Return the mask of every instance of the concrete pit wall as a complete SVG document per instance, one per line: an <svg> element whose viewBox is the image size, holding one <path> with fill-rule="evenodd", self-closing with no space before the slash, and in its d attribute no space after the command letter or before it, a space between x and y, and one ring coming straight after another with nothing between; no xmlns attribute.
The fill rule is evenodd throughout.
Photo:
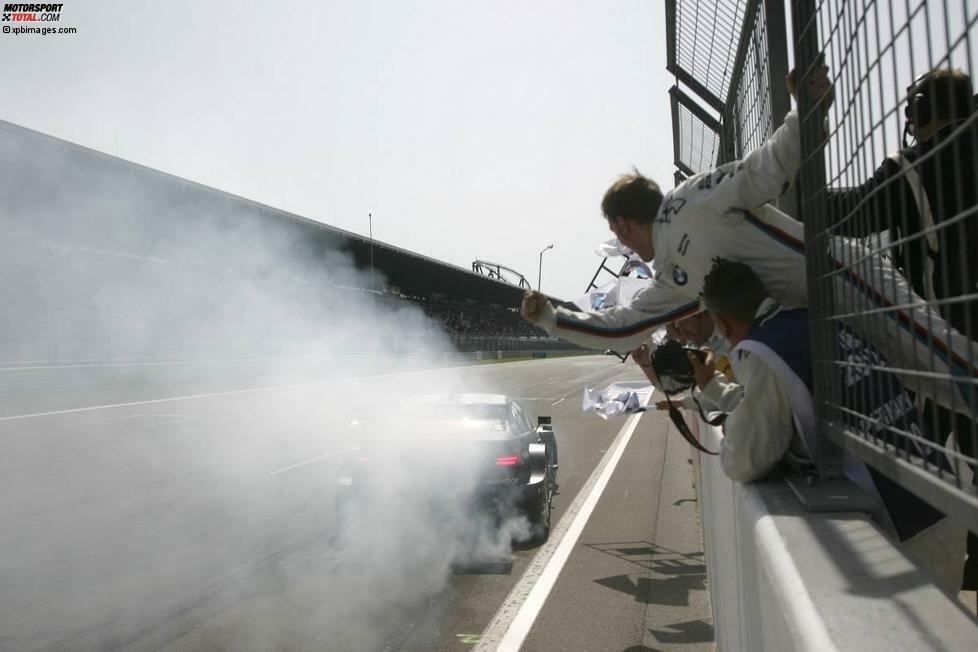
<svg viewBox="0 0 978 652"><path fill-rule="evenodd" d="M978 650L978 620L956 600L941 592L925 574L884 536L868 516L861 513L808 513L782 479L746 484L733 482L725 475L716 456L699 455L697 484L717 645L722 652L861 651ZM713 450L719 446L721 431L696 419L701 441ZM686 420L693 423L696 415L689 413Z"/></svg>

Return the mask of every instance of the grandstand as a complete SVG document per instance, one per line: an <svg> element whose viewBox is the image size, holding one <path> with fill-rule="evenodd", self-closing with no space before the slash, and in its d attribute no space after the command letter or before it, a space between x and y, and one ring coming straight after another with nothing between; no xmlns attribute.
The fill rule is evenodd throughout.
<svg viewBox="0 0 978 652"><path fill-rule="evenodd" d="M0 144L5 172L0 238L12 280L0 288L6 319L0 320L0 359L15 361L189 357L208 354L202 338L230 339L225 352L240 355L279 353L323 346L311 321L336 318L347 306L370 304L374 314L416 306L431 319L428 325L457 350L532 350L568 348L519 318L520 287L378 241L5 122L0 122ZM408 350L429 344L398 342L397 346Z"/></svg>

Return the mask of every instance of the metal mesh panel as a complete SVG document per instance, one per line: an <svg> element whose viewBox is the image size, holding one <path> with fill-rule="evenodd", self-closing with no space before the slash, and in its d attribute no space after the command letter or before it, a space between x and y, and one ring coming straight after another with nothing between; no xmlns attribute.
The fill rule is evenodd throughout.
<svg viewBox="0 0 978 652"><path fill-rule="evenodd" d="M909 87L917 76L937 68L955 67L968 76L978 70L978 1L850 2L843 0L797 0L793 9L799 69L810 71L823 52L834 79L837 99L827 115L828 140L824 141L823 111L803 105L801 192L808 250L818 416L825 433L913 492L978 530L978 500L971 478L978 442L974 415L978 408L978 224L978 123L971 90L952 75L924 87L914 117L923 128L920 141L904 150L901 140ZM900 399L893 388L904 388L910 400Z"/></svg>
<svg viewBox="0 0 978 652"><path fill-rule="evenodd" d="M674 127L678 133L678 147L675 153L677 166L690 175L711 170L717 166L720 150L720 142L719 128L716 123L708 124L691 105L691 101L679 96L674 105L673 113Z"/></svg>
<svg viewBox="0 0 978 652"><path fill-rule="evenodd" d="M821 437L818 459L824 473L842 469L843 457L829 442L839 443L914 493L978 530L978 498L971 480L978 445L978 244L978 126L973 99L943 87L928 87L937 104L925 106L953 122L887 164L887 156L900 150L908 86L922 73L939 67L956 67L969 75L978 68L978 0L884 2L880 0L794 0L791 4L796 60L803 75L809 73L822 55L831 67L837 99L826 119L806 97L801 100L803 166L797 180L805 224L817 407ZM673 99L676 163L683 177L746 154L763 143L779 125L789 102L780 79L787 70L783 6L775 0L709 3L692 0L667 0L670 70L700 101L691 106ZM716 137L708 130L704 106L720 116Z"/></svg>
<svg viewBox="0 0 978 652"><path fill-rule="evenodd" d="M727 97L730 82L733 72L740 28L748 0L678 0L676 4L676 61L681 68L688 72L716 97L722 100Z"/></svg>
<svg viewBox="0 0 978 652"><path fill-rule="evenodd" d="M743 52L727 115L724 119L732 133L733 158L740 158L765 142L776 127L773 118L767 28L764 11L754 12L746 41L742 44Z"/></svg>
<svg viewBox="0 0 978 652"><path fill-rule="evenodd" d="M699 100L689 102L700 111L685 111L674 103L673 114L677 167L686 174L703 171L730 160L741 157L764 141L777 127L789 107L786 92L780 92L780 79L786 71L786 42L783 7L776 2L770 3L759 0L710 4L710 11L703 15L706 4L693 0L675 0L667 3L667 22L672 30L667 49L670 69L678 81ZM716 137L705 129L716 126ZM772 87L771 78L779 81Z"/></svg>

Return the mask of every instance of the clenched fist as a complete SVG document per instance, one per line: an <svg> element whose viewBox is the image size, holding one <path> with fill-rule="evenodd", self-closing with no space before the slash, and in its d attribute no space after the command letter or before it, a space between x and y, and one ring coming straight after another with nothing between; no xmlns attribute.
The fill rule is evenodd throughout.
<svg viewBox="0 0 978 652"><path fill-rule="evenodd" d="M524 295L521 308L521 314L524 319L532 324L536 324L540 319L548 302L547 297L540 292L529 290Z"/></svg>
<svg viewBox="0 0 978 652"><path fill-rule="evenodd" d="M829 69L824 63L824 58L820 57L816 68L812 70L808 78L806 91L809 98L824 111L828 110L834 100L834 87L829 74ZM786 77L786 83L788 91L798 103L799 92L803 89L799 88L801 72L794 68Z"/></svg>

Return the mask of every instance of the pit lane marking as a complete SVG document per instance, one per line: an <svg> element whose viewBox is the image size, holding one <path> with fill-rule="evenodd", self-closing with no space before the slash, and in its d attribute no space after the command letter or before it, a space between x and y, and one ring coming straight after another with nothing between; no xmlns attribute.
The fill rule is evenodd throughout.
<svg viewBox="0 0 978 652"><path fill-rule="evenodd" d="M642 413L637 413L628 419L605 454L552 533L549 540L534 557L521 578L511 591L483 633L473 652L518 652L543 606L563 567L572 551L641 419Z"/></svg>

